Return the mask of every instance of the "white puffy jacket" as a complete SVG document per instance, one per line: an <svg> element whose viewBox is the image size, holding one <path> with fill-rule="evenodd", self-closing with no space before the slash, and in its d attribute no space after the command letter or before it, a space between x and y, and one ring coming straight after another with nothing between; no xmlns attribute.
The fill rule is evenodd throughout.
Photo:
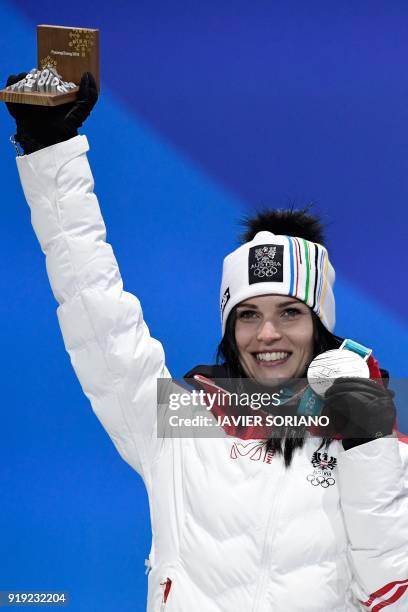
<svg viewBox="0 0 408 612"><path fill-rule="evenodd" d="M111 246L105 242L105 228L93 187L93 181L86 155L88 144L85 136L79 136L16 160L25 195L31 209L33 226L46 256L48 274L54 295L59 303L58 316L66 347L85 394L123 459L142 475L149 495L153 536L148 601L148 612L350 612L359 610L400 612L408 610L408 445L392 437L369 442L345 452L338 441L330 445L327 458L315 455L320 440L311 437L295 455L291 467L286 470L280 457L265 453L259 442L226 436L213 439L158 439L156 433L156 378L168 376L161 344L150 337L138 299L125 291ZM325 468L331 484L322 486Z"/></svg>

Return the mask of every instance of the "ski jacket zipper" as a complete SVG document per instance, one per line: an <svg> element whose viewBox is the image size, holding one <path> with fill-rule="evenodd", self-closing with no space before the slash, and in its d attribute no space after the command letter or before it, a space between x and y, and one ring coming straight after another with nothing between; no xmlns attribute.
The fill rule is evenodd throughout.
<svg viewBox="0 0 408 612"><path fill-rule="evenodd" d="M272 506L266 525L265 535L261 558L261 571L254 599L253 612L262 612L263 608L263 597L265 589L265 584L269 570L269 563L271 555L273 542L277 526L275 519L277 515L284 495L284 491L286 482L285 474L286 470L282 459L281 473L278 478L277 485L273 489L279 493Z"/></svg>

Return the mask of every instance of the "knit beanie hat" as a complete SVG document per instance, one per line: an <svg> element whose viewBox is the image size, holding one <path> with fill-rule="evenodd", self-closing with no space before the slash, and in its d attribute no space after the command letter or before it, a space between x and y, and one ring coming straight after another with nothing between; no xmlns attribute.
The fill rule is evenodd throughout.
<svg viewBox="0 0 408 612"><path fill-rule="evenodd" d="M227 320L232 308L247 298L268 294L290 296L298 299L308 305L316 314L327 329L332 332L335 325L335 303L333 291L335 272L330 262L326 248L321 244L323 237L321 226L317 218L307 214L306 210L279 210L262 213L255 218L245 221L249 229L244 236L247 241L224 258L220 297L222 333L224 335ZM275 233L268 228L275 228Z"/></svg>

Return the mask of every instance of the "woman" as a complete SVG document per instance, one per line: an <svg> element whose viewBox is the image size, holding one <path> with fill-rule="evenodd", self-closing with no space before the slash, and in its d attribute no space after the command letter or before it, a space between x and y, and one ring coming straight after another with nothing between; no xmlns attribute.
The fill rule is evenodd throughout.
<svg viewBox="0 0 408 612"><path fill-rule="evenodd" d="M160 343L150 337L138 300L123 290L120 274L110 246L105 243L105 230L86 157L87 139L76 132L92 109L98 94L91 74L82 77L78 102L52 110L8 105L17 123L16 139L26 154L16 159L35 230L47 259L47 269L54 294L59 303L58 316L67 350L86 395L122 457L142 475L149 495L153 536L150 560L148 611L258 612L344 612L387 609L397 612L408 609L408 498L407 493L408 449L391 433L395 414L391 396L384 386L374 380L336 381L327 394L324 409L335 425L334 439L323 440L300 428L273 429L268 440L248 435L248 428L226 427L218 437L157 437L156 408L157 379L169 377ZM219 351L224 363L218 366L198 366L187 377L207 390L215 377L233 385L273 387L277 381L303 377L314 355L340 344L332 332L334 324L333 270L315 220L302 214L276 215L255 220L242 245L225 259L221 292L223 336ZM289 394L288 408L294 412L302 405L297 390ZM369 361L371 378L382 376L373 357ZM160 419L170 411L158 411Z"/></svg>

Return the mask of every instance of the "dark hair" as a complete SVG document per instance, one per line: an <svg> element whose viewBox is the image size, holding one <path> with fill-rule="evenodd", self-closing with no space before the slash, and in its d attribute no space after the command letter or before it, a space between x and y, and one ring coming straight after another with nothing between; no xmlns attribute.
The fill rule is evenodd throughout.
<svg viewBox="0 0 408 612"><path fill-rule="evenodd" d="M251 241L259 231L269 231L277 235L286 235L298 237L325 246L326 241L322 222L317 216L310 214L311 206L308 206L301 209L270 209L259 211L255 216L245 217L241 220L241 224L245 229L240 238L241 243L245 243Z"/></svg>
<svg viewBox="0 0 408 612"><path fill-rule="evenodd" d="M264 210L253 217L245 217L242 222L246 229L241 238L242 243L252 240L259 231L269 231L277 235L288 235L325 245L324 229L319 218L310 214L310 206L296 211L293 207L289 209ZM216 355L217 363L225 366L231 378L248 378L241 364L235 336L235 328L237 316L237 307L235 306L231 311L228 317L224 335L218 347ZM286 467L290 465L296 448L301 448L304 444L305 427L286 428L277 428L277 435L267 440L266 445L267 449L283 455ZM312 316L314 328L314 344L313 357L323 352L340 346L342 339L334 335L324 327L317 315L312 310ZM328 438L323 438L320 448L324 446L328 447L332 440Z"/></svg>

